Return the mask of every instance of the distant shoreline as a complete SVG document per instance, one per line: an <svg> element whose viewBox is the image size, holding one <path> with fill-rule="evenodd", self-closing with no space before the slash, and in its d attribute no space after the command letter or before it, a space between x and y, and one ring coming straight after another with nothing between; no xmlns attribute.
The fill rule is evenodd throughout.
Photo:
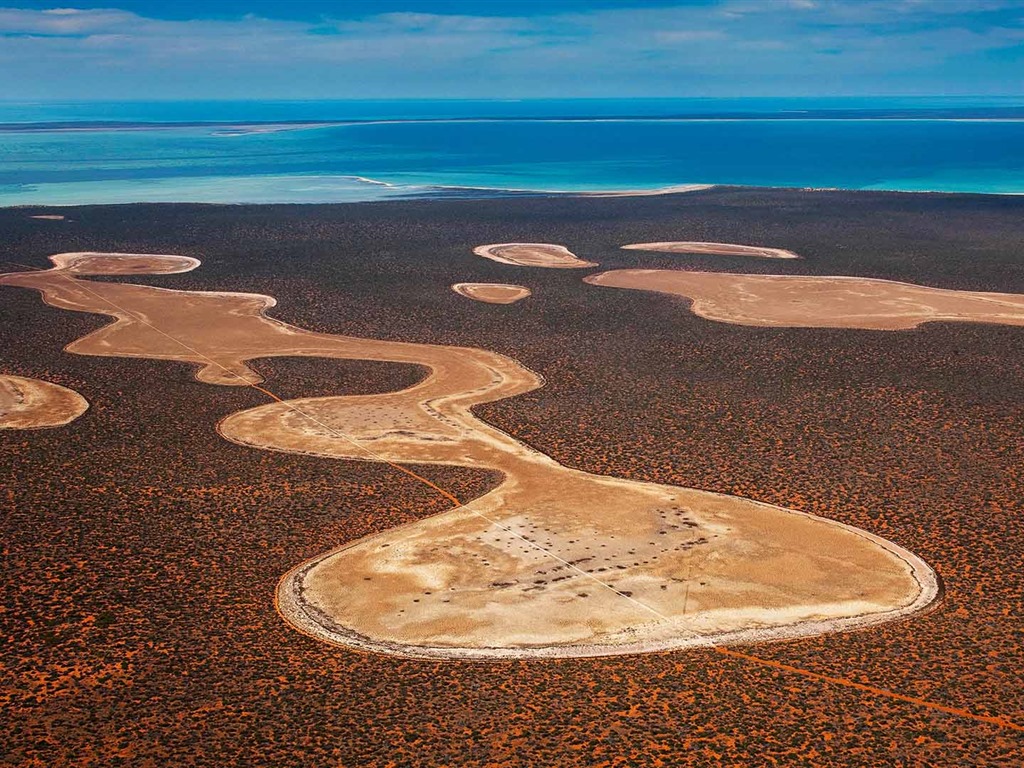
<svg viewBox="0 0 1024 768"><path fill-rule="evenodd" d="M483 107L465 115L402 113L390 116L371 109L348 116L315 106L290 111L192 110L173 113L121 113L131 119L84 119L64 113L42 123L40 111L17 113L36 122L0 122L6 158L0 170L0 205L120 204L133 202L264 203L338 203L376 200L462 197L656 195L718 185L798 189L827 189L1013 195L1024 194L1024 107L957 109L786 110L768 113L724 109L644 115L642 108L620 103L606 114L593 107L551 114L535 106L509 116Z"/></svg>
<svg viewBox="0 0 1024 768"><path fill-rule="evenodd" d="M882 121L905 122L1024 122L1024 107L986 110L815 110L778 112L774 113L736 112L654 115L506 116L471 116L305 120L232 121L228 120L138 121L101 120L33 121L0 122L0 133L24 133L177 130L195 128L220 129L227 136L278 131L358 126L474 123L625 123L728 122L865 122Z"/></svg>
<svg viewBox="0 0 1024 768"><path fill-rule="evenodd" d="M389 197L344 200L216 201L190 200L140 200L116 202L21 203L0 206L0 210L40 210L116 206L166 205L225 206L279 206L358 205L370 203L412 203L535 198L568 199L598 199L666 197L676 195L691 195L714 189L729 189L749 191L787 191L810 194L935 196L939 197L1014 198L1024 197L1024 191L968 191L941 189L855 189L836 186L769 186L754 184L675 184L647 189L534 189L509 187L434 185L410 185L408 195L396 194ZM389 182L361 177L348 177L355 181L372 186L396 187Z"/></svg>

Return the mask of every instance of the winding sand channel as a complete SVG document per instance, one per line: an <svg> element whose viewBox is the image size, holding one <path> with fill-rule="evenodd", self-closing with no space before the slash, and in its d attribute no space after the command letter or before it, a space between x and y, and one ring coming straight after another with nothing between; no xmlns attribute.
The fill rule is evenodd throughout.
<svg viewBox="0 0 1024 768"><path fill-rule="evenodd" d="M445 464L499 470L505 478L497 488L450 511L341 546L296 567L280 581L279 610L293 624L329 642L409 656L458 658L487 657L592 656L797 636L872 624L921 610L937 596L933 571L914 554L886 540L836 522L735 497L595 475L567 468L472 415L472 407L539 388L543 380L513 360L487 350L380 341L310 332L264 316L275 299L255 294L175 291L139 285L82 280L81 275L165 274L193 269L199 262L181 257L77 253L52 257L55 269L0 276L0 283L37 289L52 306L113 316L117 321L69 345L69 352L177 360L200 366L196 377L211 384L244 385L260 382L245 361L268 356L305 356L392 361L427 366L430 374L411 388L387 394L309 398L273 403L232 414L217 427L225 438L252 447L342 459Z"/></svg>

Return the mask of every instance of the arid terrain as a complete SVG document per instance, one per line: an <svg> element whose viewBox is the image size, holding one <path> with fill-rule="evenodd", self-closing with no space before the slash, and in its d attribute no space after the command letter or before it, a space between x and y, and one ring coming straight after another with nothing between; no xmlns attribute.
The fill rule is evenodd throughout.
<svg viewBox="0 0 1024 768"><path fill-rule="evenodd" d="M149 206L69 209L61 224L29 218L47 210L2 210L4 272L48 268L50 254L143 253L192 257L163 274L148 274L154 265L91 278L83 267L62 290L98 290L118 303L131 283L159 292L206 291L237 320L270 315L309 335L376 345L376 353L334 356L296 352L293 332L275 331L293 347L239 351L232 333L217 336L209 361L189 358L106 318L42 305L34 291L0 286L3 374L57 383L87 398L90 410L62 428L1 432L7 594L1 621L6 643L1 704L8 731L1 758L9 765L707 765L1017 765L1023 752L1022 632L1021 430L1024 330L1007 324L930 322L908 331L746 326L695 317L675 296L588 286L579 269L537 269L478 258L472 249L489 242L556 243L604 271L643 269L886 280L949 290L1013 294L1024 293L1024 202L1008 198L716 190L677 196L281 207ZM922 558L942 580L942 599L900 621L776 642L587 658L440 660L361 652L295 632L273 606L281 575L347 543L379 540L444 517L452 502L423 480L462 500L495 498L510 468L492 461L433 463L430 447L398 435L380 444L416 478L383 461L352 461L336 447L299 454L276 440L307 439L285 423L257 450L241 416L278 418L279 399L308 404L408 392L431 381L423 346L481 350L518 364L545 384L471 407L499 444L542 455L571 472L750 499L855 528ZM684 238L691 242L769 243L801 255L793 260L621 250L622 244ZM456 295L450 286L467 281L523 284L534 292L529 301L497 308ZM335 447L332 430L376 430L368 409L348 408L320 439ZM178 303L184 330L203 331L203 299ZM399 361L379 354L382 341L417 353Z"/></svg>
<svg viewBox="0 0 1024 768"><path fill-rule="evenodd" d="M260 448L326 457L387 462L437 491L455 505L448 513L344 546L291 570L276 595L282 615L302 630L332 642L401 655L454 658L606 655L817 634L896 619L927 608L938 596L938 578L919 557L881 538L831 521L734 497L593 475L566 468L471 415L472 407L538 389L544 381L512 360L480 349L407 344L309 332L266 316L276 301L268 295L186 291L83 280L83 276L167 275L193 270L200 262L183 256L79 252L53 255L50 270L24 270L0 276L0 284L36 289L51 307L109 315L116 321L66 347L69 353L107 357L146 357L197 364L196 380L210 384L252 386L275 402L222 419L217 429L226 439ZM431 373L417 385L394 393L281 400L247 364L256 357L310 356L426 365ZM450 464L501 471L505 480L489 494L464 502L398 463Z"/></svg>

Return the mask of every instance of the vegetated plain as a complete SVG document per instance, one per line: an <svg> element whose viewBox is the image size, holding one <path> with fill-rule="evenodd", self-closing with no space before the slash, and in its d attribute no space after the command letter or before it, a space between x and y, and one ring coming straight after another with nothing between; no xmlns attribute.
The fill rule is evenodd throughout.
<svg viewBox="0 0 1024 768"><path fill-rule="evenodd" d="M399 655L450 658L619 655L700 645L722 646L814 635L898 619L929 609L941 594L935 572L916 555L882 538L838 522L737 497L596 475L565 467L474 416L472 408L538 389L545 380L508 357L478 348L407 343L312 332L267 316L277 300L266 294L178 290L87 278L182 274L202 266L198 259L177 255L79 252L51 255L52 270L27 269L0 275L0 285L37 290L47 306L112 317L111 323L64 347L65 353L178 361L196 366L195 380L215 386L251 386L272 402L232 414L216 423L219 436L245 446L329 458L383 462L445 496L454 507L446 513L354 541L297 566L280 583L275 600L281 616L303 631L330 642ZM389 362L426 367L430 374L413 387L393 392L281 400L245 361L282 356ZM402 465L430 463L500 471L505 480L488 494L464 502ZM73 392L40 379L1 378L25 383L0 410L0 417L39 411L24 394L30 386L46 392ZM695 274L662 270L655 275ZM1016 319L1024 325L1024 302Z"/></svg>
<svg viewBox="0 0 1024 768"><path fill-rule="evenodd" d="M866 630L756 647L761 657L1022 723L1021 527L1024 330L1004 326L942 323L899 332L736 327L693 317L679 298L585 286L579 270L531 270L479 259L471 249L487 242L557 242L604 269L646 267L882 278L977 291L1024 292L1024 201L1014 198L716 189L666 197L386 203L342 206L130 206L62 209L67 221L30 219L35 208L0 211L1 259L44 268L51 253L79 250L178 253L203 259L201 271L133 280L171 288L251 291L276 296L275 316L308 328L363 337L483 347L511 356L545 377L545 388L476 409L488 421L566 464L588 471L740 495L825 516L874 532L922 556L944 579L945 597L935 612ZM184 364L73 356L60 348L108 321L45 307L29 292L4 287L0 313L4 373L46 379L84 394L91 409L65 428L1 434L7 598L0 620L7 645L1 706L9 724L3 759L14 765L490 764L587 765L750 763L1014 765L1024 749L1020 733L697 650L609 658L455 663L403 659L337 649L290 630L273 610L277 578L296 563L340 543L441 511L448 502L385 466L256 451L220 440L213 429L220 417L265 402L255 391L204 386ZM256 367L283 397L386 391L410 385L423 375L415 366L315 359L257 360ZM751 243L795 251L805 258L786 262L620 251L621 244L671 240ZM450 290L453 282L518 283L534 291L529 301L507 307L470 302ZM496 474L424 465L416 470L466 500L496 485Z"/></svg>

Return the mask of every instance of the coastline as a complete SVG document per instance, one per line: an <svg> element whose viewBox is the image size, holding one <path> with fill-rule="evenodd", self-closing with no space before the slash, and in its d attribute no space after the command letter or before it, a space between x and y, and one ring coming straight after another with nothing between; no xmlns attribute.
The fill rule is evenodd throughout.
<svg viewBox="0 0 1024 768"><path fill-rule="evenodd" d="M194 104L109 108L84 112L70 108L5 110L0 102L0 131L7 151L0 177L0 205L63 205L173 202L261 204L362 202L382 199L658 195L713 186L817 190L824 189L924 193L1024 195L1024 107L968 109L850 108L828 110L781 104L769 113L748 107L663 104L654 114L645 114L643 105L522 104L506 114L500 105L367 106L319 104L224 106Z"/></svg>
<svg viewBox="0 0 1024 768"><path fill-rule="evenodd" d="M771 114L741 113L733 114L578 116L512 116L360 118L333 120L227 121L218 120L110 121L0 121L0 133L97 132L122 131L157 131L204 128L215 131L212 135L230 136L277 131L387 125L410 125L496 123L662 123L757 122L926 122L1009 123L1024 122L1024 111L1014 110L1008 115L902 114L830 114L788 113Z"/></svg>
<svg viewBox="0 0 1024 768"><path fill-rule="evenodd" d="M937 188L917 189L890 187L853 188L826 186L785 186L721 183L686 183L650 188L572 190L482 186L398 184L392 182L353 175L341 177L290 177L310 181L337 178L359 185L386 191L386 194L370 195L326 196L322 198L254 199L241 195L236 199L168 198L108 200L31 201L0 205L0 210L34 210L63 209L94 206L169 205L205 205L216 206L255 205L340 205L359 203L472 200L511 198L601 199L655 197L690 194L723 189L747 191L900 195L923 196L958 196L1011 198L1024 196L1024 190L1003 191ZM239 182L252 178L240 177Z"/></svg>

